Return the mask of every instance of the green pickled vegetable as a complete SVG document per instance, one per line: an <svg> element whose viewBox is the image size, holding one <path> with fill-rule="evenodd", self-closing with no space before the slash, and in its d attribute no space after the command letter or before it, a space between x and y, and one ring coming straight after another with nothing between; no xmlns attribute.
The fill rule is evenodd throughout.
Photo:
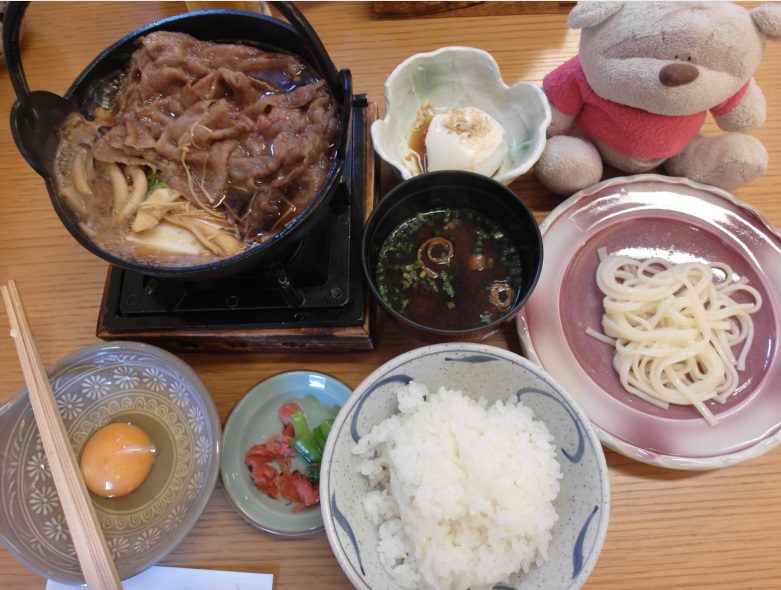
<svg viewBox="0 0 781 590"><path fill-rule="evenodd" d="M305 415L302 411L297 411L290 416L291 423L294 430L295 438L305 437L311 434Z"/></svg>
<svg viewBox="0 0 781 590"><path fill-rule="evenodd" d="M294 439L291 446L307 465L306 470L307 475L311 481L315 482L319 480L319 475L321 460L327 438L333 424L334 420L330 418L323 421L311 431L302 411L293 413L290 418L294 431Z"/></svg>
<svg viewBox="0 0 781 590"><path fill-rule="evenodd" d="M319 481L320 471L321 462L318 460L307 465L306 470L307 475L311 482L315 482Z"/></svg>
<svg viewBox="0 0 781 590"><path fill-rule="evenodd" d="M334 421L333 419L326 419L317 426L313 432L316 444L322 449L324 449L328 434L330 431Z"/></svg>
<svg viewBox="0 0 781 590"><path fill-rule="evenodd" d="M322 450L318 448L314 440L314 438L311 434L307 437L297 438L293 441L292 447L306 463L310 464L315 461L319 461L322 456Z"/></svg>

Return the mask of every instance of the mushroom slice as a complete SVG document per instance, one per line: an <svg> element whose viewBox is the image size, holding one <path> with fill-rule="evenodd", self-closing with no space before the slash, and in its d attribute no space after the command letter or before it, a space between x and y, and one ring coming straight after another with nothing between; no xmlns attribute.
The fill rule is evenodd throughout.
<svg viewBox="0 0 781 590"><path fill-rule="evenodd" d="M172 209L171 205L182 197L181 193L171 188L158 188L150 193L148 197L140 204L131 228L133 232L141 232L149 229L157 225L162 218Z"/></svg>
<svg viewBox="0 0 781 590"><path fill-rule="evenodd" d="M87 210L83 196L79 191L72 186L68 185L60 188L59 194L72 210L82 216L87 215Z"/></svg>
<svg viewBox="0 0 781 590"><path fill-rule="evenodd" d="M196 216L177 215L167 217L168 221L182 228L189 230L202 245L210 250L213 254L221 256L230 256L236 254L242 250L243 246L241 242L231 233L221 227L210 219L204 217Z"/></svg>
<svg viewBox="0 0 781 590"><path fill-rule="evenodd" d="M95 195L90 185L90 174L88 170L88 156L91 164L91 157L89 154L89 148L85 146L79 146L76 150L73 160L72 172L73 186L81 195L89 197Z"/></svg>
<svg viewBox="0 0 781 590"><path fill-rule="evenodd" d="M146 196L148 184L144 170L137 166L129 167L129 173L132 180L133 189L118 215L118 219L122 220L126 219L135 213Z"/></svg>
<svg viewBox="0 0 781 590"><path fill-rule="evenodd" d="M115 163L109 163L104 166L111 183L114 202L113 209L115 215L118 215L124 205L127 201L129 193L129 187L126 179L120 167Z"/></svg>

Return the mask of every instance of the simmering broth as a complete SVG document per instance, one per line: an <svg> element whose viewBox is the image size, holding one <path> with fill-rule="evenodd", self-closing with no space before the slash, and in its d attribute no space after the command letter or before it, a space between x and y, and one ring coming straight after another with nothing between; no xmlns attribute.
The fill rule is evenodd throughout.
<svg viewBox="0 0 781 590"><path fill-rule="evenodd" d="M157 31L140 38L127 72L94 92L95 106L88 118L74 112L59 130L60 141L56 164L57 193L77 217L82 232L103 249L128 260L161 266L186 267L231 257L279 233L312 203L328 175L339 130L337 105L325 81L294 55L261 50L247 45L201 41L183 33Z"/></svg>
<svg viewBox="0 0 781 590"><path fill-rule="evenodd" d="M488 324L504 315L514 305L521 286L521 266L518 251L500 226L482 214L467 209L437 209L404 221L390 234L381 247L377 266L376 279L379 294L390 307L410 320L427 327L444 330L459 330L475 328Z"/></svg>

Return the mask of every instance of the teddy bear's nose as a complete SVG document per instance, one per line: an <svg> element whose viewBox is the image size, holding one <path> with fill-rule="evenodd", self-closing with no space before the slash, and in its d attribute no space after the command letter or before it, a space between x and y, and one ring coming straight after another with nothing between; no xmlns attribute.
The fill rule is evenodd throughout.
<svg viewBox="0 0 781 590"><path fill-rule="evenodd" d="M675 63L664 66L659 73L659 78L662 84L669 87L674 87L687 84L695 80L698 76L698 69L693 65L686 63Z"/></svg>

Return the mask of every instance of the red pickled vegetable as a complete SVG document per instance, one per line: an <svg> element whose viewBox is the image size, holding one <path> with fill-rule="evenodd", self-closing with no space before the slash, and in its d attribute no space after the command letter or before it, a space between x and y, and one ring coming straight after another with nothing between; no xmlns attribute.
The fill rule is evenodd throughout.
<svg viewBox="0 0 781 590"><path fill-rule="evenodd" d="M295 471L283 481L282 496L289 501L298 502L300 503L296 506L291 510L296 513L306 507L319 504L319 488L312 483L307 476L299 471Z"/></svg>
<svg viewBox="0 0 781 590"><path fill-rule="evenodd" d="M293 427L289 417L302 409L295 402L288 402L280 407L278 415L283 425L282 433L269 438L267 442L253 446L245 455L245 463L250 470L253 481L258 490L275 499L283 499L297 504L291 510L296 513L304 508L319 504L319 487L312 483L306 475L298 470L291 472L291 459L296 456L296 451L292 448L293 436ZM279 470L272 464L275 462Z"/></svg>
<svg viewBox="0 0 781 590"><path fill-rule="evenodd" d="M274 456L289 459L296 456L296 452L290 447L293 441L292 437L282 434L271 436L265 444L267 448Z"/></svg>
<svg viewBox="0 0 781 590"><path fill-rule="evenodd" d="M297 403L293 402L288 402L280 406L278 413L281 421L283 425L288 425L292 423L290 417L297 412L303 411Z"/></svg>
<svg viewBox="0 0 781 590"><path fill-rule="evenodd" d="M291 417L292 415L302 411L300 406L294 402L288 402L280 406L278 413L280 420L284 426L283 429L283 434L287 436L294 437L294 428L292 424Z"/></svg>

